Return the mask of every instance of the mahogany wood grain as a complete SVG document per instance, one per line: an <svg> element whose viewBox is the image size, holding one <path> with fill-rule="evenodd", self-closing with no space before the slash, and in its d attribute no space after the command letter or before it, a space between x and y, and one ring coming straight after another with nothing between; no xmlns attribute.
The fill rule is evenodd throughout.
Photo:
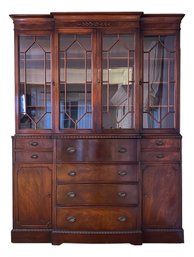
<svg viewBox="0 0 194 257"><path fill-rule="evenodd" d="M130 243L134 244L151 243L184 243L184 233L182 226L181 140L180 129L180 24L184 14L145 14L141 12L93 12L73 13L53 12L47 15L33 14L10 15L14 22L15 64L15 115L16 133L13 138L13 221L12 242L19 243L46 243L59 244L68 242L75 243ZM88 129L71 128L65 129L60 129L60 111L61 107L60 96L60 33L74 35L80 48L84 48L76 35L90 33L92 38L91 51L91 69L92 79L91 94L92 128ZM102 56L103 36L109 34L116 36L120 34L134 34L135 49L133 62L129 57L128 61L132 66L134 73L133 128L115 128L104 129L102 124L103 116L102 100L103 60ZM174 128L143 128L144 105L143 98L145 93L142 84L144 75L143 46L145 37L173 36L176 42L174 64L175 94L173 98ZM50 43L50 88L51 100L48 105L52 126L48 129L39 128L33 129L28 123L26 128L20 122L21 70L20 57L20 36L28 38L33 37L36 43L36 47L48 57L46 53L35 38L42 36L48 36ZM44 115L33 118L35 123L44 118ZM119 37L113 48L120 44L125 45ZM172 96L168 85L168 95ZM28 84L22 88L27 91ZM44 70L47 78L47 67ZM87 93L84 99L87 103ZM42 102L37 109L43 106ZM68 99L65 95L64 101ZM68 116L68 111L64 110Z"/></svg>
<svg viewBox="0 0 194 257"><path fill-rule="evenodd" d="M86 164L71 164L67 163L69 164L57 164L57 183L61 184L62 183L89 183L87 182L94 183L103 183L101 182L111 183L135 182L139 181L138 180L138 165L136 164L132 164L128 165L120 164L115 165L111 164L102 164L98 163L98 164L94 163Z"/></svg>

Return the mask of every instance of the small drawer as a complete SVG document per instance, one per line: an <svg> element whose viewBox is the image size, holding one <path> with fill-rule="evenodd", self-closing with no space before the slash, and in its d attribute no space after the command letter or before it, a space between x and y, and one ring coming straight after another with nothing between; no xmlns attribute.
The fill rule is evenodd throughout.
<svg viewBox="0 0 194 257"><path fill-rule="evenodd" d="M105 139L101 140L91 139L87 140L78 139L74 140L57 140L57 161L60 162L104 162L133 161L137 161L137 144L135 139L128 139L130 140L122 139Z"/></svg>
<svg viewBox="0 0 194 257"><path fill-rule="evenodd" d="M53 153L51 152L29 152L17 151L15 154L15 158L16 162L21 163L52 163L53 159Z"/></svg>
<svg viewBox="0 0 194 257"><path fill-rule="evenodd" d="M19 139L21 138L16 138L15 141L15 148L18 149L26 149L33 150L41 148L39 149L47 149L52 150L53 146L52 141L52 139L45 139L35 138L27 139L29 138L25 138Z"/></svg>
<svg viewBox="0 0 194 257"><path fill-rule="evenodd" d="M137 229L137 222L138 208L133 207L129 208L117 208L111 207L101 208L89 207L91 208L85 207L79 208L73 207L75 208L57 208L57 229L76 230L81 230L85 231L87 230L91 231L106 230L114 231Z"/></svg>
<svg viewBox="0 0 194 257"><path fill-rule="evenodd" d="M69 185L57 185L57 204L62 206L81 205L138 205L138 184L127 184L123 185L119 184L112 185L108 184L79 184L75 185L71 184Z"/></svg>
<svg viewBox="0 0 194 257"><path fill-rule="evenodd" d="M162 148L180 148L180 143L181 145L180 139L166 139L160 138L162 139L142 139L141 142L141 147L142 149L151 148L159 149Z"/></svg>
<svg viewBox="0 0 194 257"><path fill-rule="evenodd" d="M98 164L58 164L57 167L57 179L58 183L68 183L91 182L100 183L104 182L108 183L109 182L134 182L138 181L137 169L137 165L120 165Z"/></svg>
<svg viewBox="0 0 194 257"><path fill-rule="evenodd" d="M148 151L146 152L142 152L141 157L143 162L144 161L179 161L180 159L180 152L171 151L173 152L165 151L160 152L158 151L154 152L152 151Z"/></svg>

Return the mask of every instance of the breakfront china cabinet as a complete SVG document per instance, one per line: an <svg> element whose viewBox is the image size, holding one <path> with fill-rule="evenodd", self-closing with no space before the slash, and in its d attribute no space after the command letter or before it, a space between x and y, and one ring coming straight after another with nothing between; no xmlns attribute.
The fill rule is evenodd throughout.
<svg viewBox="0 0 194 257"><path fill-rule="evenodd" d="M179 131L180 97L180 24L183 14L145 14L141 12L124 13L52 13L48 15L10 15L14 22L15 40L15 115L16 132L13 138L13 219L12 242L18 243L27 242L47 242L58 244L69 242L80 243L129 243L133 244L152 243L183 243L181 200L181 136Z"/></svg>

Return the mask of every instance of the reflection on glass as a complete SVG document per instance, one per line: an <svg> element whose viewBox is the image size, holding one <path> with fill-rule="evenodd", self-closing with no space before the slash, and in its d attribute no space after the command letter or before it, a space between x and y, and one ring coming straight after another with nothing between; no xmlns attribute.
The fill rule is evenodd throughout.
<svg viewBox="0 0 194 257"><path fill-rule="evenodd" d="M29 128L32 129L50 129L52 121L51 120L51 94L50 89L51 85L50 56L50 38L47 36L20 36L20 43L19 47L20 57L20 104L19 102L20 110L20 128L25 129Z"/></svg>
<svg viewBox="0 0 194 257"><path fill-rule="evenodd" d="M91 95L92 87L91 64L91 35L87 34L78 35L74 34L60 34L60 54L59 52L60 59L60 128L63 129L67 128L82 129L92 129L92 116Z"/></svg>
<svg viewBox="0 0 194 257"><path fill-rule="evenodd" d="M103 35L103 51L102 55L103 69L103 91L102 98L103 120L103 128L134 128L134 52L134 35L130 34L115 34L113 35Z"/></svg>
<svg viewBox="0 0 194 257"><path fill-rule="evenodd" d="M174 104L175 88L176 83L175 78L175 69L174 65L175 61L175 40L174 36L158 36L152 37L146 36L144 39L144 66L143 89L143 128L175 128L175 108Z"/></svg>

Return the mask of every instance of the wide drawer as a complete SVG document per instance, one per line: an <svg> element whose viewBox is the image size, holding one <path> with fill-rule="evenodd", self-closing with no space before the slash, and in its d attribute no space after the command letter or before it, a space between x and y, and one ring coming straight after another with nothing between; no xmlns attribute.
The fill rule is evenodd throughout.
<svg viewBox="0 0 194 257"><path fill-rule="evenodd" d="M141 142L141 147L142 149L151 148L161 149L162 148L180 148L180 143L181 145L180 139L166 139L160 138L162 139L142 139Z"/></svg>
<svg viewBox="0 0 194 257"><path fill-rule="evenodd" d="M28 152L18 151L16 152L15 153L15 161L21 163L52 163L53 159L53 153L51 152Z"/></svg>
<svg viewBox="0 0 194 257"><path fill-rule="evenodd" d="M88 230L92 231L107 230L129 230L136 229L137 227L138 208L133 207L127 208L119 208L109 207L103 208L87 207L79 208L73 207L75 208L57 208L57 229L76 230L81 230L85 231Z"/></svg>
<svg viewBox="0 0 194 257"><path fill-rule="evenodd" d="M73 140L57 140L57 162L88 162L92 161L99 162L107 162L130 161L137 161L137 148L135 139L128 139L130 140L122 139L104 139L100 140L92 139L86 140L88 139L77 139Z"/></svg>
<svg viewBox="0 0 194 257"><path fill-rule="evenodd" d="M40 149L38 148L42 149L46 148L47 149L52 150L53 146L52 139L46 139L34 138L28 139L30 138L16 138L15 141L15 148L18 149L27 149L31 150Z"/></svg>
<svg viewBox="0 0 194 257"><path fill-rule="evenodd" d="M93 182L97 183L106 182L134 182L138 181L137 170L137 165L120 165L98 164L58 164L57 167L57 182L60 183L66 183Z"/></svg>
<svg viewBox="0 0 194 257"><path fill-rule="evenodd" d="M148 152L142 152L141 156L141 160L144 161L179 161L180 159L180 152L174 151L160 151L162 152L157 151L153 152L155 151L149 151L151 152L146 151Z"/></svg>
<svg viewBox="0 0 194 257"><path fill-rule="evenodd" d="M127 184L123 185L119 184L81 184L71 184L69 185L57 185L57 204L65 206L74 205L138 205L138 184Z"/></svg>

